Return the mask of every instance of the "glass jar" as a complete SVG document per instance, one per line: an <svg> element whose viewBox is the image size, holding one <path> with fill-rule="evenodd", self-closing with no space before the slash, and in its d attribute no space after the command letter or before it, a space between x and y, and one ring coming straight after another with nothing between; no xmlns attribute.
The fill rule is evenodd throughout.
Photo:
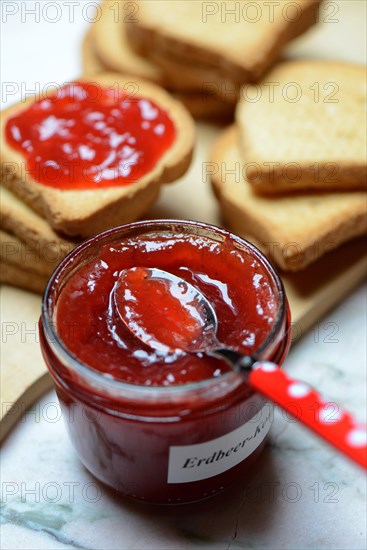
<svg viewBox="0 0 367 550"><path fill-rule="evenodd" d="M220 376L193 383L165 387L136 385L107 377L83 363L69 351L58 335L55 313L60 295L67 281L78 273L78 269L96 255L104 244L120 242L135 236L172 234L189 235L194 239L204 237L216 243L228 243L248 259L257 259L266 274L276 303L273 322L266 339L256 351L260 358L282 364L290 345L290 318L288 305L281 280L267 260L256 247L223 229L196 222L156 220L134 223L113 229L84 242L67 256L52 275L44 295L40 324L41 346L44 358L53 378L70 438L83 464L97 479L130 498L163 504L191 502L212 496L245 476L247 471L257 460L264 446L272 421L272 410L263 397L250 389L241 375L231 371Z"/></svg>

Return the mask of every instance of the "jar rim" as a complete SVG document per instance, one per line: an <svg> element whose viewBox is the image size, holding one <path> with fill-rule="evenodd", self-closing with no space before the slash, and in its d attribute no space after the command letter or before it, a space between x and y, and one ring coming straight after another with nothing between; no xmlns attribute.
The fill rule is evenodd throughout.
<svg viewBox="0 0 367 550"><path fill-rule="evenodd" d="M227 230L208 223L188 220L170 219L154 219L134 222L113 228L103 232L84 241L70 252L60 263L51 276L43 294L41 312L42 329L46 340L58 358L84 380L97 385L101 389L114 392L120 390L152 397L181 395L190 393L194 391L208 389L219 383L242 382L242 378L234 371L225 372L220 376L180 385L164 386L144 386L125 382L117 379L107 378L103 372L99 372L77 358L67 347L58 335L54 320L54 309L57 299L56 294L64 273L67 268L92 245L97 245L102 241L107 241L124 233L125 238L132 234L137 230L158 230L176 233L191 229L194 236L194 230L201 230L223 238L228 238L236 245L250 252L250 254L260 261L272 278L279 297L279 304L276 317L268 336L254 353L261 356L273 341L284 323L287 312L287 304L284 286L277 272L262 252L254 245L245 239Z"/></svg>

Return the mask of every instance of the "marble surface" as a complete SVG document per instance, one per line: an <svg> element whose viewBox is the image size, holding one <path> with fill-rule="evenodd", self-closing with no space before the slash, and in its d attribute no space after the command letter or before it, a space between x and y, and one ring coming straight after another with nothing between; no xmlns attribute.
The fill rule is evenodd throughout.
<svg viewBox="0 0 367 550"><path fill-rule="evenodd" d="M1 465L2 509L1 542L4 549L14 550L82 548L103 550L122 549L206 549L210 550L252 548L263 549L366 549L366 480L363 472L336 453L297 423L291 422L278 410L269 442L253 478L230 492L195 505L176 507L160 507L131 503L106 490L93 479L79 462L67 437L55 395L52 391L31 408L3 445ZM361 420L365 420L366 402L366 290L363 286L323 320L291 350L284 367L293 375L306 380L321 390L331 399L347 407Z"/></svg>
<svg viewBox="0 0 367 550"><path fill-rule="evenodd" d="M196 505L166 508L139 505L122 500L116 495L103 489L81 466L68 440L54 393L49 393L29 411L5 441L2 450L1 471L1 547L5 550L14 550L83 548L104 550L121 549L196 549L285 548L366 549L366 480L360 470L335 453L296 423L290 422L278 411L269 442L254 478L229 493ZM5 1L1 3L2 28L1 49L2 107L51 82L63 82L73 78L80 70L79 46L91 14L89 1L59 2ZM285 366L290 373L306 380L355 413L360 420L365 420L366 402L366 288L360 288L322 321L292 349ZM347 1L325 3L324 20L337 6L336 22L319 26L292 46L291 52L295 55L349 59L363 62L365 58L365 1ZM50 21L58 15L52 6L43 12L45 4L61 6L59 21ZM170 197L168 188L162 198L163 207ZM198 205L193 204L193 218ZM37 3L36 14L30 13Z"/></svg>

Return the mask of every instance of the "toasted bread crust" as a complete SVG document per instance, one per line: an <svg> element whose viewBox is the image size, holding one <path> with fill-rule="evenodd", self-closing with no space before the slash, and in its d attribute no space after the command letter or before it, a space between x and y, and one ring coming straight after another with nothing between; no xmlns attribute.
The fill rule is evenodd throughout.
<svg viewBox="0 0 367 550"><path fill-rule="evenodd" d="M256 88L248 87L244 89L236 113L236 119L240 129L242 154L249 164L247 178L257 192L266 194L273 193L296 192L303 189L337 190L367 189L367 130L365 104L367 99L365 66L329 61L301 60L279 64L267 75L262 85ZM294 102L288 100L289 85L299 99ZM245 99L258 97L258 101L250 101Z"/></svg>
<svg viewBox="0 0 367 550"><path fill-rule="evenodd" d="M55 233L46 220L40 216L26 204L13 194L6 188L0 184L0 228L17 237L22 241L33 247L47 250L51 257L61 258L71 251L75 244Z"/></svg>
<svg viewBox="0 0 367 550"><path fill-rule="evenodd" d="M172 146L162 156L152 171L128 186L106 188L98 190L69 191L55 189L36 182L24 168L24 158L10 147L5 138L5 126L8 119L31 103L35 98L30 98L23 103L10 107L2 113L1 130L3 145L1 154L2 174L4 184L48 221L54 230L69 236L85 238L105 229L137 219L157 197L160 185L174 181L184 174L190 164L194 145L194 123L184 107L163 90L143 80L134 79L133 85L138 88L138 95L153 100L168 112L176 128L176 138ZM118 85L122 90L126 83L132 84L132 77L107 73L90 76L83 76L79 81L95 82L104 86Z"/></svg>
<svg viewBox="0 0 367 550"><path fill-rule="evenodd" d="M19 267L15 265L6 262L0 261L0 283L35 292L40 294L43 293L48 281L48 277Z"/></svg>
<svg viewBox="0 0 367 550"><path fill-rule="evenodd" d="M65 254L61 257L50 254L49 250L40 246L32 247L15 236L3 230L0 230L0 258L2 262L9 263L22 269L26 269L39 275L50 276L59 263L64 258Z"/></svg>
<svg viewBox="0 0 367 550"><path fill-rule="evenodd" d="M91 24L90 31L90 37L96 57L100 61L107 71L116 72L133 75L139 78L146 79L159 85L165 85L165 78L162 69L143 57L138 55L132 50L126 37L125 29L127 25L126 21L130 19L125 7L127 3L123 0L116 2L113 0L103 0L100 5L100 10L101 16Z"/></svg>
<svg viewBox="0 0 367 550"><path fill-rule="evenodd" d="M137 22L129 24L127 28L128 37L131 44L139 53L149 56L151 52L160 52L161 56L170 59L172 55L184 62L195 62L217 68L221 76L235 82L249 82L258 80L275 60L286 43L304 32L317 21L317 13L320 0L298 0L299 16L291 22L279 11L274 20L268 15L266 2L258 2L261 19L254 34L254 26L250 18L244 17L242 11L245 7L245 2L217 3L218 11L203 20L203 2L187 2L183 0L176 0L168 6L165 2L148 2L137 0L138 13ZM236 5L239 5L240 13L236 25L223 23L222 5L226 4L226 12L237 10ZM233 23L233 16L228 18L228 23ZM250 33L252 37L250 41L246 38Z"/></svg>
<svg viewBox="0 0 367 550"><path fill-rule="evenodd" d="M92 28L90 28L85 35L82 42L81 52L82 56L82 61L83 73L91 75L93 74L106 72L107 68L98 57L95 51L93 44Z"/></svg>
<svg viewBox="0 0 367 550"><path fill-rule="evenodd" d="M223 122L227 121L227 123L233 121L234 113L234 106L233 104L220 101L216 96L210 96L206 97L199 93L180 93L176 92L173 96L182 103L192 115L196 119L207 120L213 122Z"/></svg>
<svg viewBox="0 0 367 550"><path fill-rule="evenodd" d="M365 192L333 193L312 193L282 197L264 197L254 194L250 185L242 176L243 161L240 154L238 142L238 129L232 125L218 138L211 155L211 161L219 168L212 178L213 189L220 203L225 220L231 229L242 235L253 237L262 244L263 251L270 256L281 269L288 271L298 271L320 258L324 254L355 237L366 234L367 230L367 197ZM242 168L236 172L236 164Z"/></svg>

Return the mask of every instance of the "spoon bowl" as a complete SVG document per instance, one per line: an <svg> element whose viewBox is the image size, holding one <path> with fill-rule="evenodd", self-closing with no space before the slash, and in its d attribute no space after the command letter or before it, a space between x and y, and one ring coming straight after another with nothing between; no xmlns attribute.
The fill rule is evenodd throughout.
<svg viewBox="0 0 367 550"><path fill-rule="evenodd" d="M179 277L158 268L135 267L121 271L113 296L115 308L119 318L134 335L143 343L152 349L169 352L183 351L189 353L207 352L210 348L221 347L216 337L218 322L214 308L202 293L191 284ZM169 332L161 330L159 323L152 322L152 311L146 307L146 301L142 304L135 294L142 292L142 285L144 293L148 298L153 293L159 294L165 304L164 315L171 315L171 328ZM171 311L167 311L169 307Z"/></svg>

